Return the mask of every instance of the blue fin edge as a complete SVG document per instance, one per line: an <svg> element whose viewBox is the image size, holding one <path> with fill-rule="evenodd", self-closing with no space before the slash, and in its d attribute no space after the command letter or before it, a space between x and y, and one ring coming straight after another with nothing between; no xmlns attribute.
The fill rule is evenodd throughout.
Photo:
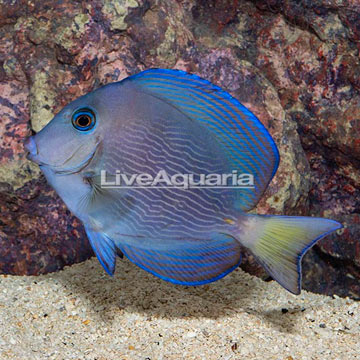
<svg viewBox="0 0 360 360"><path fill-rule="evenodd" d="M120 246L121 247L119 247L122 252L129 260L130 261L142 269L163 280L177 285L192 286L197 286L206 284L217 281L218 280L224 277L234 270L241 264L242 256L240 256L240 258L239 262L224 272L213 278L205 280L199 281L188 282L176 280L169 277L164 276L160 275L153 271L138 263L128 256L125 250Z"/></svg>
<svg viewBox="0 0 360 360"><path fill-rule="evenodd" d="M302 280L302 265L301 263L304 256L310 248L312 248L318 241L337 230L338 230L345 227L342 224L337 221L330 219L325 219L329 221L330 221L334 223L334 228L322 234L316 238L311 241L305 248L303 248L297 258L297 272L299 276L298 280L297 289L298 289L297 293L295 293L291 290L282 284L280 285L283 287L288 291L293 294L297 295L300 294L301 290ZM261 266L270 274L271 272L267 267L266 265L262 263ZM275 215L257 215L259 216L266 217L271 217ZM280 217L287 218L293 218L296 216L282 216ZM301 218L304 216L297 216L295 217ZM318 217L314 217L315 220ZM324 219L325 218L318 218L320 219Z"/></svg>
<svg viewBox="0 0 360 360"><path fill-rule="evenodd" d="M105 234L100 234L91 230L87 227L85 226L86 233L91 246L99 262L102 266L106 272L106 273L112 277L114 276L115 267L115 263L114 265L114 269L112 272L108 267L105 263L104 263L95 247L93 245L94 240L92 240L92 237L101 236L106 237L106 238L109 242L113 243L113 241ZM115 244L113 249L114 253L115 254ZM115 259L116 259L116 255L115 255Z"/></svg>
<svg viewBox="0 0 360 360"><path fill-rule="evenodd" d="M303 258L307 251L317 243L321 239L339 229L344 228L344 226L340 223L336 221L331 219L326 219L333 222L336 227L322 234L316 238L309 244L303 249L297 258L297 271L299 275L298 286L298 293L302 292L301 291L302 277L302 265L301 263ZM291 292L288 288L284 288L290 292Z"/></svg>
<svg viewBox="0 0 360 360"><path fill-rule="evenodd" d="M195 80L202 82L207 85L211 85L215 90L220 92L223 97L231 101L234 105L238 106L247 116L259 122L263 128L265 134L270 144L276 158L273 171L270 179L268 185L276 173L277 172L280 160L280 154L275 142L267 129L257 117L253 113L230 94L224 90L220 87L214 84L208 80L204 79L199 76L195 74L190 73L183 70L175 69L151 68L130 76L122 80L122 82L134 80L137 78L139 78L148 73L158 73L174 75L183 75L192 77Z"/></svg>

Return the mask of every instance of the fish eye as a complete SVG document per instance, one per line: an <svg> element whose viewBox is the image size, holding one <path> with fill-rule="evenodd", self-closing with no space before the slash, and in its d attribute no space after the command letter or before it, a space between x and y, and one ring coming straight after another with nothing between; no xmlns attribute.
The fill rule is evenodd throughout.
<svg viewBox="0 0 360 360"><path fill-rule="evenodd" d="M72 123L74 127L78 130L83 131L88 131L94 127L96 122L96 118L94 112L87 108L83 108L85 109L80 109L75 112L72 117Z"/></svg>

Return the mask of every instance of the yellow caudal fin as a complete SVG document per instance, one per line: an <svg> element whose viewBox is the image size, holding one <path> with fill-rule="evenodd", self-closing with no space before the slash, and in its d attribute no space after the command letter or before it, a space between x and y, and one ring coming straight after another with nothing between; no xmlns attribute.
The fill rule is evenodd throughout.
<svg viewBox="0 0 360 360"><path fill-rule="evenodd" d="M251 250L258 261L277 282L293 294L299 294L301 290L301 260L305 253L321 238L342 227L340 223L329 219L308 217L268 216L249 215L243 223L243 229L238 240Z"/></svg>

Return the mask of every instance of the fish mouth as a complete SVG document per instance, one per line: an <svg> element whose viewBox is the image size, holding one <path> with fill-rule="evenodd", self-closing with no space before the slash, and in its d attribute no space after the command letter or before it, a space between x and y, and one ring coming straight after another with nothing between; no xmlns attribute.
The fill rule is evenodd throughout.
<svg viewBox="0 0 360 360"><path fill-rule="evenodd" d="M24 142L24 147L27 152L26 158L31 161L38 163L40 162L38 158L39 153L38 152L38 148L33 136L29 136Z"/></svg>
<svg viewBox="0 0 360 360"><path fill-rule="evenodd" d="M26 160L27 159L31 161L39 164L39 162L36 158L36 155L29 152L28 152L26 156Z"/></svg>

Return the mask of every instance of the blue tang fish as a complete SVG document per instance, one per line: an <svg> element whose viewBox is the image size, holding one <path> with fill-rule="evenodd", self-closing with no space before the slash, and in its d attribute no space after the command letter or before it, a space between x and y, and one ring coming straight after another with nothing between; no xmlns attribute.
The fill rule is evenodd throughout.
<svg viewBox="0 0 360 360"><path fill-rule="evenodd" d="M290 292L299 295L301 288L301 260L307 250L324 236L342 227L338 222L327 219L310 217L258 215L248 213L258 202L277 170L279 159L278 150L271 136L256 116L225 91L200 77L179 70L151 69L129 77L122 81L106 85L77 99L66 106L37 134L27 139L25 146L30 160L37 162L48 181L70 209L83 223L94 252L107 273L113 275L117 256L123 254L136 265L158 277L176 284L201 285L220 279L238 267L241 261L243 247L247 248L274 279ZM225 179L230 180L239 173L240 183L220 186L215 180L223 179L221 174L229 174ZM158 173L162 178L156 186L146 186ZM189 186L179 186L189 179L189 173L195 176ZM167 183L177 174L177 184ZM118 186L119 178L126 182ZM137 184L131 183L138 175Z"/></svg>

